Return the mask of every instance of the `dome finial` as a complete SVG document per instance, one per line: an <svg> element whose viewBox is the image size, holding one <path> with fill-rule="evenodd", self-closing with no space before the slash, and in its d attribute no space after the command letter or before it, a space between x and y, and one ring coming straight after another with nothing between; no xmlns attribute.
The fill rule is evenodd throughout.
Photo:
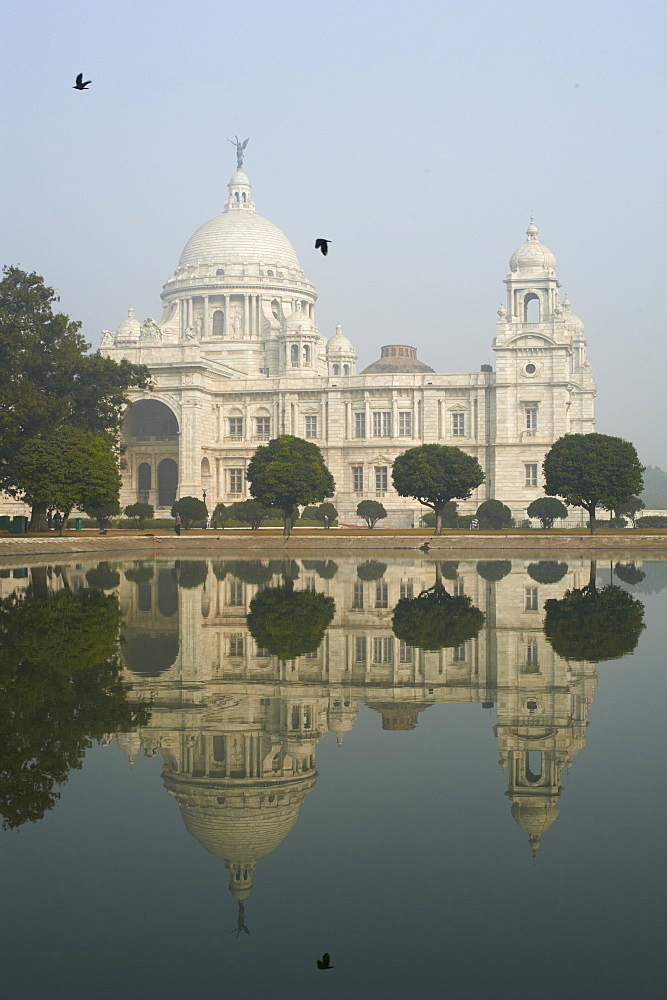
<svg viewBox="0 0 667 1000"><path fill-rule="evenodd" d="M249 141L249 137L242 141L239 140L238 136L235 136L235 140L227 140L236 147L237 165L237 170L242 170L243 167L244 151Z"/></svg>
<svg viewBox="0 0 667 1000"><path fill-rule="evenodd" d="M526 234L529 240L537 240L538 231L534 223L534 217L531 209L530 221L529 225L526 231Z"/></svg>

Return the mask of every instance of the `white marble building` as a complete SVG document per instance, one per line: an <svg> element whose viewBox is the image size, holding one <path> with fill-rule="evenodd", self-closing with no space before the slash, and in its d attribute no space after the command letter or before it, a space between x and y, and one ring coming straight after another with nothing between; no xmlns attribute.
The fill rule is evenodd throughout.
<svg viewBox="0 0 667 1000"><path fill-rule="evenodd" d="M312 440L320 447L337 484L335 502L343 522L356 521L355 510L360 499L379 498L389 513L388 525L413 525L424 510L417 502L397 496L390 483L394 458L408 448L432 442L458 446L479 459L487 479L462 509L474 510L483 499L498 498L522 518L529 503L542 493L542 460L554 441L567 432L592 432L595 388L587 356L582 323L560 299L553 254L541 244L531 219L525 243L511 256L506 305L499 308L495 340L496 368L461 374L438 373L417 359L415 348L401 344L382 346L380 359L357 374L355 349L339 328L328 341L315 327L315 292L285 234L256 212L247 175L238 168L231 179L223 212L200 227L187 242L175 272L163 286L163 317L139 322L132 308L115 333L105 330L101 350L110 357L148 365L155 383L152 393L134 393L125 423L127 463L121 500L124 505L140 499L168 509L176 496L207 494L208 508L248 497L244 471L257 445L283 432Z"/></svg>

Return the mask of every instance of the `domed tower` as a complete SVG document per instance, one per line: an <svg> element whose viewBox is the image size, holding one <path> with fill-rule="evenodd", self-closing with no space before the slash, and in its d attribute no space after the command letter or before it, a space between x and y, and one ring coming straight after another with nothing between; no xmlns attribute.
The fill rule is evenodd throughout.
<svg viewBox="0 0 667 1000"><path fill-rule="evenodd" d="M326 374L326 339L316 330L307 307L302 301L297 301L294 311L283 319L278 337L278 374L285 376L295 376L304 377Z"/></svg>
<svg viewBox="0 0 667 1000"><path fill-rule="evenodd" d="M566 433L588 433L594 430L593 404L595 386L586 356L583 324L560 303L556 261L551 251L539 241L537 229L531 217L524 243L512 254L505 283L507 290L506 304L499 307L496 335L493 345L496 356L496 372L489 384L495 386L494 429L490 443L492 454L489 494L509 505L515 516L522 517L532 501L543 494L542 462L552 444Z"/></svg>
<svg viewBox="0 0 667 1000"><path fill-rule="evenodd" d="M334 335L327 344L326 353L329 375L334 377L355 375L356 371L357 354L349 339L343 335L340 324L338 324Z"/></svg>
<svg viewBox="0 0 667 1000"><path fill-rule="evenodd" d="M314 330L315 288L303 273L293 246L281 230L270 221L256 213L249 179L242 169L237 169L228 183L228 195L222 213L202 225L187 242L174 275L165 283L162 294L164 312L159 325L166 333L165 339L175 339L184 346L198 346L202 356L224 363L245 374L276 374L277 353L274 345L283 320L298 309Z"/></svg>

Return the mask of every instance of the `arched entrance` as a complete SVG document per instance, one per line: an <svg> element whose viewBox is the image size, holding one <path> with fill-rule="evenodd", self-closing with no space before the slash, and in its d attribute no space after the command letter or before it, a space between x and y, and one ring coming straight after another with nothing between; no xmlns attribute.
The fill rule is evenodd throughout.
<svg viewBox="0 0 667 1000"><path fill-rule="evenodd" d="M139 501L143 503L148 503L150 494L152 478L151 471L151 465L147 462L141 462L138 467L138 475L137 480L139 496Z"/></svg>
<svg viewBox="0 0 667 1000"><path fill-rule="evenodd" d="M158 464L158 503L160 507L170 507L175 503L178 483L178 467L176 461L169 458L165 458Z"/></svg>

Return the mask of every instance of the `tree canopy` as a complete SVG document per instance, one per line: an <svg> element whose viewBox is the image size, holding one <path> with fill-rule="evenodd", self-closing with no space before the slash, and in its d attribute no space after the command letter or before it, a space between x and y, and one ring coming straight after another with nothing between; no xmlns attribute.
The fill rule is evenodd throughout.
<svg viewBox="0 0 667 1000"><path fill-rule="evenodd" d="M290 660L318 649L325 633L335 614L335 600L323 594L309 591L295 591L290 581L283 586L279 588L267 588L258 592L251 601L247 622L250 633L258 645L283 660Z"/></svg>
<svg viewBox="0 0 667 1000"><path fill-rule="evenodd" d="M320 521L328 530L336 520L338 516L338 512L335 506L328 501L317 506L311 506L305 509L302 513L302 518L307 519Z"/></svg>
<svg viewBox="0 0 667 1000"><path fill-rule="evenodd" d="M88 590L38 593L33 587L21 594L13 594L0 601L0 812L4 818L3 826L10 829L40 819L55 804L72 768L80 768L85 751L97 740L112 731L131 731L148 719L147 707L130 705L119 677L120 663L117 654L117 640L121 617L117 596Z"/></svg>
<svg viewBox="0 0 667 1000"><path fill-rule="evenodd" d="M426 444L407 450L394 461L392 471L392 480L395 488L400 496L412 497L433 510L436 516L435 535L442 535L442 517L445 506L453 499L467 499L472 494L473 490L484 482L484 472L476 459L456 447L436 444Z"/></svg>
<svg viewBox="0 0 667 1000"><path fill-rule="evenodd" d="M243 522L250 525L252 530L258 530L262 523L269 518L276 517L279 512L255 499L247 499L242 501L238 501L232 504L226 511L227 518Z"/></svg>
<svg viewBox="0 0 667 1000"><path fill-rule="evenodd" d="M580 506L588 512L590 533L595 534L596 507L612 510L627 502L643 488L643 469L633 444L620 438L596 433L566 435L556 441L546 456L543 465L546 493L560 496L568 506Z"/></svg>
<svg viewBox="0 0 667 1000"><path fill-rule="evenodd" d="M13 481L18 487L17 492L28 503L35 506L56 508L62 512L65 520L73 508L90 509L117 503L121 484L116 458L107 439L99 435L70 426L64 426L42 439L34 439L26 443L9 464Z"/></svg>
<svg viewBox="0 0 667 1000"><path fill-rule="evenodd" d="M511 510L499 500L491 499L483 502L479 505L475 515L479 522L479 527L483 529L488 529L499 530L511 526L512 518Z"/></svg>
<svg viewBox="0 0 667 1000"><path fill-rule="evenodd" d="M136 521L137 530L141 530L145 522L152 519L154 515L154 508L151 504L140 502L136 502L125 507L124 512L127 517Z"/></svg>
<svg viewBox="0 0 667 1000"><path fill-rule="evenodd" d="M618 586L608 585L598 590L595 582L595 563L591 567L591 580L588 586L581 589L569 591L559 600L552 599L545 602L544 631L554 651L567 660L591 662L595 663L620 658L633 652L637 645L641 632L644 628L644 606L642 602Z"/></svg>
<svg viewBox="0 0 667 1000"><path fill-rule="evenodd" d="M527 509L527 515L532 518L536 518L540 520L542 528L546 530L553 528L554 521L567 518L568 511L565 505L555 497L551 496L546 496L538 498L529 505Z"/></svg>
<svg viewBox="0 0 667 1000"><path fill-rule="evenodd" d="M365 520L368 528L373 529L378 521L386 518L387 514L386 510L382 504L375 500L362 500L357 506L356 512L358 516Z"/></svg>
<svg viewBox="0 0 667 1000"><path fill-rule="evenodd" d="M186 496L176 500L171 509L171 514L173 518L180 513L183 528L184 530L189 528L193 522L206 523L208 516L208 510L203 500L193 496Z"/></svg>
<svg viewBox="0 0 667 1000"><path fill-rule="evenodd" d="M645 509L644 501L640 497L633 496L627 501L614 509L616 518L622 518L626 517L630 519L634 528L637 528L637 516L641 510Z"/></svg>
<svg viewBox="0 0 667 1000"><path fill-rule="evenodd" d="M320 449L313 443L291 435L281 435L257 449L247 467L246 476L252 497L264 504L279 508L283 512L284 534L289 535L293 524L296 519L299 506L319 503L335 493L335 482L325 463Z"/></svg>

